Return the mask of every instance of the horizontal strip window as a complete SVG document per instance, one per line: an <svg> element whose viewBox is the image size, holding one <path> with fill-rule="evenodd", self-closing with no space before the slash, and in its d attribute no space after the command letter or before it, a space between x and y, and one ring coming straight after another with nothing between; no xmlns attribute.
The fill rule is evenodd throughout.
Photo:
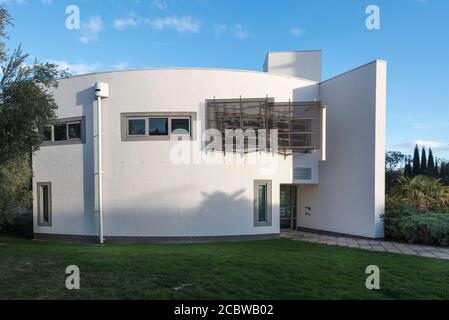
<svg viewBox="0 0 449 320"><path fill-rule="evenodd" d="M59 145L78 144L85 143L86 129L85 121L85 117L72 117L74 118L57 119L53 125L46 126L43 130L43 138L44 140L42 146L52 146Z"/></svg>
<svg viewBox="0 0 449 320"><path fill-rule="evenodd" d="M168 112L164 113L160 112L151 112L145 113L140 112L136 113L121 113L121 125L122 141L146 141L181 140L196 140L196 135L195 125L197 118L197 114L193 112Z"/></svg>

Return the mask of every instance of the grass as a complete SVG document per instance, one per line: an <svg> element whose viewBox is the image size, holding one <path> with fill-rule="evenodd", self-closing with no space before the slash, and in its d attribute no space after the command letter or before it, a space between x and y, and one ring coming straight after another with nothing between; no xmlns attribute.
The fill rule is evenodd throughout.
<svg viewBox="0 0 449 320"><path fill-rule="evenodd" d="M155 245L110 245L102 247L96 245L24 240L0 237L0 299L449 299L449 262L435 259L365 251L347 248L306 243L284 239L264 241L233 243ZM71 292L65 288L65 268L73 263L81 269L81 290ZM381 271L381 291L370 291L365 288L365 270L368 265L378 265Z"/></svg>

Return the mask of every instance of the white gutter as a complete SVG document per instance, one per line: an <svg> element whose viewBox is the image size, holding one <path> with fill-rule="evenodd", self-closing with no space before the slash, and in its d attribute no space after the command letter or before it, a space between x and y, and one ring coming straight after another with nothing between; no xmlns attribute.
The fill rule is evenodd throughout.
<svg viewBox="0 0 449 320"><path fill-rule="evenodd" d="M109 88L108 84L104 83L96 83L96 87L97 109L97 142L98 154L97 158L98 178L98 188L97 192L98 198L99 227L99 243L104 245L104 226L103 219L104 221L103 202L103 174L102 139L103 134L102 129L102 98L106 98L109 97Z"/></svg>

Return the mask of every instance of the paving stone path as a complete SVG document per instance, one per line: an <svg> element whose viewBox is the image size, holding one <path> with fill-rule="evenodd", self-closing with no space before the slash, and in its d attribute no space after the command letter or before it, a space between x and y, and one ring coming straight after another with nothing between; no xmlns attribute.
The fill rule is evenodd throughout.
<svg viewBox="0 0 449 320"><path fill-rule="evenodd" d="M290 232L285 232L281 233L281 237L296 240L329 245L334 245L338 246L355 248L380 252L385 252L434 258L449 260L449 248L445 248L429 246L393 242L377 240L364 239L344 237L345 236L332 236L300 231L292 231Z"/></svg>

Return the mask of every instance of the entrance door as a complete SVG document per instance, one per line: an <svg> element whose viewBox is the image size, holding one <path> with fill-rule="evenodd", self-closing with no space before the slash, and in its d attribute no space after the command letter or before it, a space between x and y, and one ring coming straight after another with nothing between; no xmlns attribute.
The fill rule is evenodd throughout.
<svg viewBox="0 0 449 320"><path fill-rule="evenodd" d="M295 230L297 225L297 187L293 185L281 185L280 190L280 230Z"/></svg>

